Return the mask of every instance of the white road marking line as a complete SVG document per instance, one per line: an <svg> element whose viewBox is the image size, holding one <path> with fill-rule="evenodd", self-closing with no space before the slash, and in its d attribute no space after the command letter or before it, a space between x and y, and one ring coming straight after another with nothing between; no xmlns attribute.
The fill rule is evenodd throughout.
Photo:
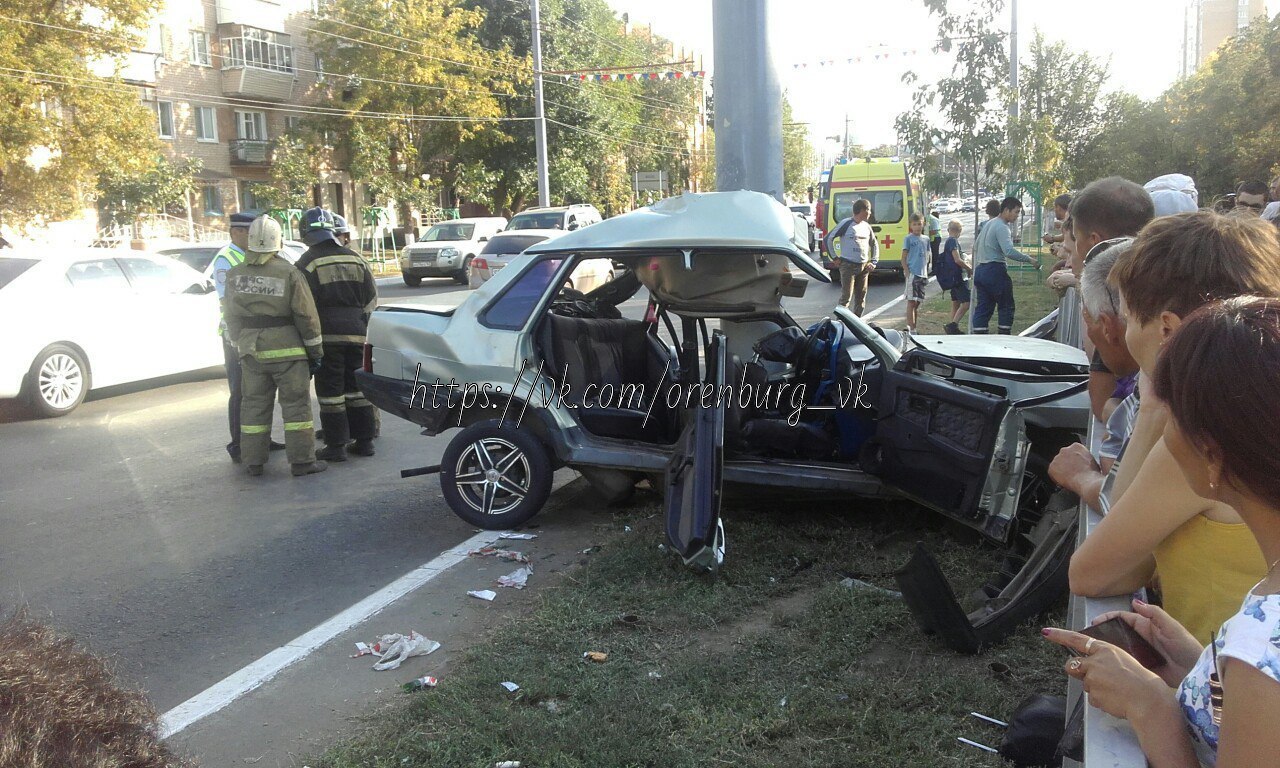
<svg viewBox="0 0 1280 768"><path fill-rule="evenodd" d="M871 312L862 316L863 321L872 320L885 312L892 307L905 300L905 291L897 295L897 297L882 305ZM936 279L931 277L929 285L936 285Z"/></svg>
<svg viewBox="0 0 1280 768"><path fill-rule="evenodd" d="M196 722L224 708L239 698L266 683L288 667L303 659L327 642L382 610L395 601L421 587L452 566L466 559L468 551L491 545L498 541L499 531L485 531L471 537L374 593L282 646L270 652L165 713L161 722L161 738L169 738Z"/></svg>

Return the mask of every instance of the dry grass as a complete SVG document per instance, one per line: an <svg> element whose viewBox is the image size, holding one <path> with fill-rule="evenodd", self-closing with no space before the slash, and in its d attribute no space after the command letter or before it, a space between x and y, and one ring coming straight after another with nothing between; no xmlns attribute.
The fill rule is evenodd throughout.
<svg viewBox="0 0 1280 768"><path fill-rule="evenodd" d="M32 768L52 766L83 768L155 768L187 765L158 738L159 725L156 711L142 693L120 688L105 661L77 647L71 639L17 612L0 625L0 765L4 768Z"/></svg>

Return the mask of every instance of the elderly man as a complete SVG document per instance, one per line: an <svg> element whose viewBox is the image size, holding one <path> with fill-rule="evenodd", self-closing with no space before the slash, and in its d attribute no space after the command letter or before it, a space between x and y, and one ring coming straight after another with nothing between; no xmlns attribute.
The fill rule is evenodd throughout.
<svg viewBox="0 0 1280 768"><path fill-rule="evenodd" d="M1084 266L1081 282L1084 321L1087 333L1102 361L1116 376L1125 377L1137 374L1139 367L1129 350L1125 338L1127 323L1119 308L1118 290L1107 283L1108 275L1119 257L1131 246L1132 239L1122 239L1094 253ZM1099 462L1095 460L1086 447L1078 443L1062 449L1050 465L1050 476L1062 487L1073 491L1095 508L1105 507L1101 500L1107 479L1122 454L1137 414L1138 396L1136 387L1111 413L1106 423L1106 434L1099 449Z"/></svg>
<svg viewBox="0 0 1280 768"><path fill-rule="evenodd" d="M1071 210L1072 230L1076 246L1071 265L1074 274L1079 275L1085 263L1108 243L1118 238L1133 237L1154 218L1155 210L1151 195L1142 186L1117 176L1112 176L1092 182L1072 200ZM1100 421L1105 420L1103 411L1105 404L1112 396L1116 387L1116 376L1095 352L1090 378L1089 391L1093 415Z"/></svg>

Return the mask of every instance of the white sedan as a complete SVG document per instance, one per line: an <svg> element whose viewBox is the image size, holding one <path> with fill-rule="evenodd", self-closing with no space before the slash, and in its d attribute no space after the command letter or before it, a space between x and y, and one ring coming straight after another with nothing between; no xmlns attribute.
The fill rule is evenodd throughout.
<svg viewBox="0 0 1280 768"><path fill-rule="evenodd" d="M5 250L0 257L0 328L5 328L6 354L0 357L0 398L23 396L33 408L44 416L60 416L72 412L92 389L223 365L222 345L218 334L219 304L212 282L200 273L170 257L125 250L84 248L53 252Z"/></svg>
<svg viewBox="0 0 1280 768"><path fill-rule="evenodd" d="M469 288L477 288L492 277L512 260L530 246L565 233L563 230L549 229L522 229L497 233L491 237L471 264Z"/></svg>

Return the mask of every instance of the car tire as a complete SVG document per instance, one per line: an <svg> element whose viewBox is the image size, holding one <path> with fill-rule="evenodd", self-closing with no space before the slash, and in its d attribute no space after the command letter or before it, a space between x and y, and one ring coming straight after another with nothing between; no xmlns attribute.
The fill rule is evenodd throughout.
<svg viewBox="0 0 1280 768"><path fill-rule="evenodd" d="M473 256L466 256L463 266L459 272L454 275L455 282L462 285L469 285L470 281L470 274Z"/></svg>
<svg viewBox="0 0 1280 768"><path fill-rule="evenodd" d="M405 275L404 274L403 279L406 286L414 288L420 287L422 282L422 278Z"/></svg>
<svg viewBox="0 0 1280 768"><path fill-rule="evenodd" d="M470 425L454 436L442 455L440 477L442 492L452 511L468 523L487 530L509 529L527 521L539 512L549 496L553 474L550 453L546 446L529 431L510 425L500 428L496 420L487 420Z"/></svg>
<svg viewBox="0 0 1280 768"><path fill-rule="evenodd" d="M71 413L84 399L91 386L90 371L81 353L66 344L56 344L48 347L35 358L29 371L26 383L27 403L42 417L60 417Z"/></svg>

